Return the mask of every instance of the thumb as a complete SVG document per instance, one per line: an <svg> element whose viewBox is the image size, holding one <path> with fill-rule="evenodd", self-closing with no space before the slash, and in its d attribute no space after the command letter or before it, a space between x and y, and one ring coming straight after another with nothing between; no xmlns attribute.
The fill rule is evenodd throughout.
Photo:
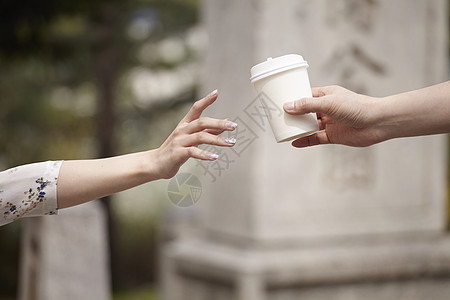
<svg viewBox="0 0 450 300"><path fill-rule="evenodd" d="M319 98L302 98L302 99L290 102L284 103L283 107L285 111L286 112L290 114L299 115L310 113L325 113L323 106L323 101Z"/></svg>

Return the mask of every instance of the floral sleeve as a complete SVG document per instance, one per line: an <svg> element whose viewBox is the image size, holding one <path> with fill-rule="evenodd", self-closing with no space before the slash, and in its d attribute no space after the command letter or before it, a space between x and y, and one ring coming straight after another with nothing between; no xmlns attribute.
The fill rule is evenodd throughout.
<svg viewBox="0 0 450 300"><path fill-rule="evenodd" d="M57 181L62 161L49 161L45 162L37 163L17 167L9 169L0 173L0 225L4 225L22 217L37 216L57 214Z"/></svg>

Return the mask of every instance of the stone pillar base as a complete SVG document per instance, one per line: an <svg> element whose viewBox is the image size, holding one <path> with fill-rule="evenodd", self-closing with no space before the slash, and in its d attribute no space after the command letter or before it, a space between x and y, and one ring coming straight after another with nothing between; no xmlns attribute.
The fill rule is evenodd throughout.
<svg viewBox="0 0 450 300"><path fill-rule="evenodd" d="M193 299L237 300L308 299L318 300L323 299L345 300L356 299L375 300L394 299L423 300L427 299L440 300L450 299L450 236L422 235L413 238L406 236L396 236L391 239L354 240L336 241L331 245L327 243L316 243L287 247L280 249L258 247L252 248L239 248L212 243L205 240L179 241L166 246L163 252L164 300Z"/></svg>

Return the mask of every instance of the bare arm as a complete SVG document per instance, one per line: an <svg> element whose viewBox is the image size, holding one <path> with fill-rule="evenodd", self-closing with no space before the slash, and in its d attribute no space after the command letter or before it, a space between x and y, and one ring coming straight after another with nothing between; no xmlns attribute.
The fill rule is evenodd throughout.
<svg viewBox="0 0 450 300"><path fill-rule="evenodd" d="M218 96L216 91L196 102L185 117L162 145L158 149L103 159L66 161L62 164L59 175L57 191L58 197L58 208L66 208L134 187L153 180L173 177L184 162L191 157L206 160L214 160L218 158L215 154L203 151L195 146L202 144L209 144L230 147L234 145L235 140L226 138L216 135L226 130L232 130L236 129L236 124L227 120L222 120L200 117L203 110L214 102Z"/></svg>
<svg viewBox="0 0 450 300"><path fill-rule="evenodd" d="M358 94L338 86L330 86L318 88L313 88L313 98L304 98L284 105L285 112L293 114L317 113L319 124L321 131L310 136L298 139L291 144L296 147L303 147L315 145L332 143L360 147L367 146L394 138L433 134L446 133L450 132L450 81L417 90L381 98L370 97L365 95Z"/></svg>
<svg viewBox="0 0 450 300"><path fill-rule="evenodd" d="M401 137L415 136L444 133L450 132L450 81L443 83L417 90L386 97L380 105L379 122L380 127L383 128L386 134L385 139Z"/></svg>
<svg viewBox="0 0 450 300"><path fill-rule="evenodd" d="M156 150L149 151L102 159L84 160L64 161L61 167L59 175L57 192L58 208L65 208L80 204L140 185L147 182L161 178L156 169L157 161L157 155Z"/></svg>

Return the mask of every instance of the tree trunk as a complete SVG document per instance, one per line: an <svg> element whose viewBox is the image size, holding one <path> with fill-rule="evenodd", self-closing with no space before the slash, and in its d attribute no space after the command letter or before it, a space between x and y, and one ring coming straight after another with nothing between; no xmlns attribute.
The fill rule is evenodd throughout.
<svg viewBox="0 0 450 300"><path fill-rule="evenodd" d="M115 109L115 94L119 61L119 50L115 42L115 34L114 30L117 17L117 9L112 5L105 4L99 11L94 20L94 36L93 47L94 71L96 79L98 103L97 108L97 130L98 152L99 157L109 157L115 155L116 142L116 138L115 134L117 117ZM118 261L117 256L115 220L110 203L110 197L106 197L102 199L108 218L109 242L111 274L112 278L113 286L116 278Z"/></svg>

